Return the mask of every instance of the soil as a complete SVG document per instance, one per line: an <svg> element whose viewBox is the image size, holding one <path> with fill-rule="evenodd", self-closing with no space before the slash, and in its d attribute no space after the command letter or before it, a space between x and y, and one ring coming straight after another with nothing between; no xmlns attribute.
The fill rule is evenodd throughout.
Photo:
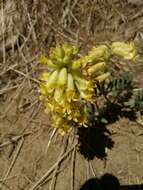
<svg viewBox="0 0 143 190"><path fill-rule="evenodd" d="M143 45L143 5L133 4L125 0L87 0L89 1L81 0L78 1L64 0L25 0L21 1L15 1L18 14L21 14L21 22L25 23L16 36L14 31L17 40L10 40L13 44L4 48L0 47L1 52L0 57L0 189L5 190L31 190L35 189L44 190L80 190L92 189L89 185L81 186L91 178L98 179L100 184L103 175L110 174L109 189L115 189L113 177L120 183L122 189L143 189L143 125L136 120L124 115L116 117L114 121L100 127L89 129L83 129L84 141L77 145L78 136L72 133L62 137L56 132L51 139L54 130L51 126L49 120L49 116L44 113L44 107L38 98L39 94L38 89L38 77L44 68L39 63L39 56L48 52L51 47L58 43L68 42L82 47L82 52L86 52L90 47L96 44L109 43L113 41L134 41L138 48L140 58L136 64L132 69L139 84L142 88L143 83L143 79L142 75L143 71L142 59ZM121 67L129 68L131 63L127 63ZM14 22L9 27L16 27L18 23Z"/></svg>

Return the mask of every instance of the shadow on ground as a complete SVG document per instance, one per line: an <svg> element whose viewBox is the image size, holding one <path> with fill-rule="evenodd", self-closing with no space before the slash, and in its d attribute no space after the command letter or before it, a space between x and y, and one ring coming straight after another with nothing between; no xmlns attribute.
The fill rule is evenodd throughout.
<svg viewBox="0 0 143 190"><path fill-rule="evenodd" d="M110 137L111 134L110 133L106 128L105 126L96 126L98 127L80 128L78 132L79 138L79 151L86 159L90 160L94 159L95 155L97 158L104 159L105 159L107 155L106 154L106 148L112 149L111 148L113 147L114 143Z"/></svg>
<svg viewBox="0 0 143 190"><path fill-rule="evenodd" d="M119 181L116 177L111 174L107 174L103 175L100 179L96 178L92 178L85 182L79 190L142 190L143 188L143 184L139 185L120 185Z"/></svg>
<svg viewBox="0 0 143 190"><path fill-rule="evenodd" d="M83 155L85 159L91 160L94 159L95 156L100 159L105 160L106 160L107 155L106 153L106 149L112 149L114 145L114 143L112 139L110 131L106 128L106 125L109 124L113 123L117 121L122 117L125 117L132 121L135 121L136 119L136 111L134 110L128 109L124 109L124 105L123 107L121 104L117 104L109 103L111 104L107 104L106 107L101 110L101 115L100 113L98 117L95 116L95 109L94 111L92 110L91 116L90 127L86 128L85 127L79 128L78 133L79 148L79 152ZM104 117L104 121L107 121L107 123L102 122L102 120Z"/></svg>

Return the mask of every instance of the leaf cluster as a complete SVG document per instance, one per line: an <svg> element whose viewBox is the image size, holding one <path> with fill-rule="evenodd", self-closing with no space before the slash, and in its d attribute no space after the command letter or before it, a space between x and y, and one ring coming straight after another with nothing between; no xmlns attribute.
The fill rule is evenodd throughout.
<svg viewBox="0 0 143 190"><path fill-rule="evenodd" d="M102 95L107 97L108 96L112 97L111 96L115 98L120 96L124 91L128 91L128 92L132 90L133 88L133 75L129 72L125 72L118 78L114 78L107 82L105 82L101 84L98 84L97 82L97 89L96 87L95 92L96 96L100 96Z"/></svg>
<svg viewBox="0 0 143 190"><path fill-rule="evenodd" d="M119 77L110 79L110 81L99 84L97 82L97 87L95 90L95 94L99 99L100 100L96 102L94 110L96 110L96 114L94 113L93 112L94 117L93 117L95 122L98 123L104 123L104 124L108 123L112 116L114 118L116 114L121 115L124 113L126 114L130 112L131 113L132 112L136 113L138 111L143 111L143 89L141 89L137 88L137 85L134 80L133 74L130 72L125 72ZM100 107L99 102L103 102L101 106ZM102 100L101 98L102 95Z"/></svg>

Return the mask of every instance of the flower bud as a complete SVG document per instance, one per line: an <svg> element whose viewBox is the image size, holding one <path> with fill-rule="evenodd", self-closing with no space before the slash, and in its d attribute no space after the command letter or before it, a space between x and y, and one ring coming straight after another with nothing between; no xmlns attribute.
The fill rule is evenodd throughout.
<svg viewBox="0 0 143 190"><path fill-rule="evenodd" d="M110 75L110 73L108 72L106 73L105 73L95 78L95 80L99 82L100 83L106 80Z"/></svg>
<svg viewBox="0 0 143 190"><path fill-rule="evenodd" d="M59 75L57 83L58 87L64 87L67 83L67 69L66 68L62 68L59 73Z"/></svg>
<svg viewBox="0 0 143 190"><path fill-rule="evenodd" d="M42 75L40 79L41 80L46 82L47 81L48 81L50 74L48 72L44 72L43 74L42 72Z"/></svg>
<svg viewBox="0 0 143 190"><path fill-rule="evenodd" d="M132 60L136 57L137 53L136 49L135 44L131 42L131 43L118 42L114 42L111 47L112 55L118 56L122 57L126 59Z"/></svg>
<svg viewBox="0 0 143 190"><path fill-rule="evenodd" d="M81 67L83 62L82 63L82 59L77 59L79 60L74 61L72 65L72 69L77 69Z"/></svg>
<svg viewBox="0 0 143 190"><path fill-rule="evenodd" d="M40 58L40 63L49 67L50 68L56 68L56 66L51 60L46 57L42 55Z"/></svg>
<svg viewBox="0 0 143 190"><path fill-rule="evenodd" d="M93 47L91 51L89 53L88 58L91 62L104 61L109 59L110 55L109 48L105 45L101 45L97 47Z"/></svg>
<svg viewBox="0 0 143 190"><path fill-rule="evenodd" d="M54 94L54 98L57 103L59 103L59 105L63 103L64 99L64 93L62 89L55 89Z"/></svg>
<svg viewBox="0 0 143 190"><path fill-rule="evenodd" d="M74 99L75 94L75 90L74 81L72 76L69 72L68 77L68 79L66 93L68 101L72 101L70 100Z"/></svg>
<svg viewBox="0 0 143 190"><path fill-rule="evenodd" d="M51 49L50 58L50 59L55 60L59 61L57 60L62 59L63 59L65 55L65 53L63 49L59 44L57 47L56 45L56 48Z"/></svg>
<svg viewBox="0 0 143 190"><path fill-rule="evenodd" d="M77 47L66 44L65 43L62 47L64 51L66 56L70 58L71 58L79 52L77 51L79 51Z"/></svg>
<svg viewBox="0 0 143 190"><path fill-rule="evenodd" d="M55 88L57 81L58 77L58 73L59 74L57 70L53 71L49 77L49 78L46 82L46 87L48 91L50 91Z"/></svg>
<svg viewBox="0 0 143 190"><path fill-rule="evenodd" d="M105 62L102 62L95 64L89 67L87 71L88 74L91 75L96 75L96 73L98 73L100 71L104 72L106 68L106 63Z"/></svg>

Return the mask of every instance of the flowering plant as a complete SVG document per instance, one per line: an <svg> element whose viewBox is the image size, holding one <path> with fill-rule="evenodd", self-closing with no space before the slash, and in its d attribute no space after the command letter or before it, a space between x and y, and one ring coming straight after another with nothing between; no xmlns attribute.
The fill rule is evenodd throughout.
<svg viewBox="0 0 143 190"><path fill-rule="evenodd" d="M40 63L45 65L48 70L43 73L41 77L40 94L40 98L44 103L46 109L44 110L48 113L51 113L52 123L55 128L58 128L59 132L63 135L68 132L74 127L82 127L80 126L88 127L88 117L87 104L89 103L94 104L96 98L94 92L97 82L100 84L110 77L110 73L107 68L107 64L109 59L113 56L121 56L126 59L133 59L136 55L136 50L133 43L114 42L110 47L103 45L98 46L93 48L89 51L87 55L79 57L79 49L73 45L69 45L65 44L56 46L50 50L49 57L41 56Z"/></svg>

